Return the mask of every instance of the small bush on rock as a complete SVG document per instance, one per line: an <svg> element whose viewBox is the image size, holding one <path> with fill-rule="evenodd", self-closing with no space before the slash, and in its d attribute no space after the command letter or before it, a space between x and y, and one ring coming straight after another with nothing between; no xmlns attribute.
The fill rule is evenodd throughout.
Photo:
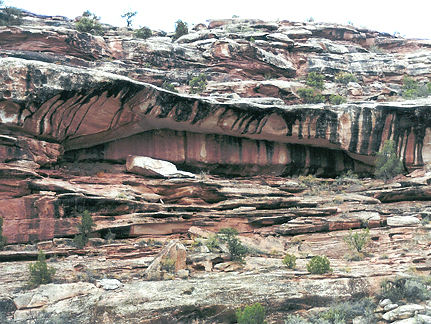
<svg viewBox="0 0 431 324"><path fill-rule="evenodd" d="M290 269L294 269L296 265L296 256L292 254L287 253L284 258L282 262L286 267Z"/></svg>
<svg viewBox="0 0 431 324"><path fill-rule="evenodd" d="M419 84L419 82L415 80L411 77L405 76L403 79L402 96L403 98L408 99L413 99L421 97L428 97L431 93L431 82Z"/></svg>
<svg viewBox="0 0 431 324"><path fill-rule="evenodd" d="M266 324L265 317L265 309L260 303L256 303L251 306L247 306L246 305L244 309L239 308L236 312L237 320L238 320L238 324Z"/></svg>
<svg viewBox="0 0 431 324"><path fill-rule="evenodd" d="M175 40L176 40L182 36L188 34L188 27L187 23L182 21L183 20L178 20L175 24L175 34L173 38Z"/></svg>
<svg viewBox="0 0 431 324"><path fill-rule="evenodd" d="M137 38L146 39L150 38L152 36L152 32L150 28L146 27L141 27L143 28L138 29L134 32L134 36Z"/></svg>
<svg viewBox="0 0 431 324"><path fill-rule="evenodd" d="M311 322L306 319L301 317L302 316L296 315L288 315L286 319L285 320L284 324L311 324Z"/></svg>
<svg viewBox="0 0 431 324"><path fill-rule="evenodd" d="M306 80L306 84L311 87L315 89L323 90L324 88L324 76L315 72L310 72L307 77Z"/></svg>
<svg viewBox="0 0 431 324"><path fill-rule="evenodd" d="M319 314L319 318L330 323L350 323L355 317L360 316L364 316L364 321L360 323L374 323L373 319L373 311L376 306L370 298L365 298L358 301L349 301L338 303L332 306L327 310Z"/></svg>
<svg viewBox="0 0 431 324"><path fill-rule="evenodd" d="M383 49L376 45L370 45L369 50L372 53L381 54L385 54L385 51Z"/></svg>
<svg viewBox="0 0 431 324"><path fill-rule="evenodd" d="M321 256L317 255L312 258L307 264L307 271L308 271L313 274L323 274L328 272L332 272L332 270L330 267L330 262L326 256Z"/></svg>
<svg viewBox="0 0 431 324"><path fill-rule="evenodd" d="M173 273L175 270L175 260L171 258L167 257L169 258L164 258L162 259L160 265L161 263L161 270L171 273Z"/></svg>
<svg viewBox="0 0 431 324"><path fill-rule="evenodd" d="M98 22L99 18L94 14L87 10L83 13L81 18L75 25L76 29L81 32L86 33L90 33L94 35L103 35L103 30L102 25Z"/></svg>
<svg viewBox="0 0 431 324"><path fill-rule="evenodd" d="M30 279L28 285L29 288L34 288L42 284L52 283L56 270L52 267L48 267L46 261L45 255L41 249L38 255L38 260L34 263L30 264L29 268L30 272Z"/></svg>
<svg viewBox="0 0 431 324"><path fill-rule="evenodd" d="M229 227L220 229L218 237L221 242L226 243L230 254L230 258L232 261L243 262L245 257L247 253L246 249L241 243L237 236L239 232L233 228Z"/></svg>
<svg viewBox="0 0 431 324"><path fill-rule="evenodd" d="M176 90L174 85L168 82L164 82L162 85L162 88L169 91L173 92L178 93L178 90Z"/></svg>
<svg viewBox="0 0 431 324"><path fill-rule="evenodd" d="M383 280L380 285L381 289L381 297L390 299L393 303L403 300L410 302L423 301L429 299L431 296L430 285L426 278L422 277L410 277L408 278L402 277L391 280Z"/></svg>
<svg viewBox="0 0 431 324"><path fill-rule="evenodd" d="M220 249L220 243L219 239L217 235L212 235L206 239L205 244L211 252L212 251L216 251Z"/></svg>
<svg viewBox="0 0 431 324"><path fill-rule="evenodd" d="M358 82L358 81L357 77L353 74L345 72L339 72L335 77L335 82L338 83L346 85L351 82Z"/></svg>
<svg viewBox="0 0 431 324"><path fill-rule="evenodd" d="M324 311L317 314L313 315L306 319L297 315L289 315L285 321L285 324L346 324L351 323L354 318L358 316L362 316L360 323L363 324L372 324L377 323L373 313L376 307L371 298L364 298L356 301L348 301L335 304Z"/></svg>
<svg viewBox="0 0 431 324"><path fill-rule="evenodd" d="M3 234L3 219L0 215L0 250L2 250L7 243L7 238L1 234Z"/></svg>
<svg viewBox="0 0 431 324"><path fill-rule="evenodd" d="M386 181L396 176L396 175L400 174L404 171L404 167L402 163L397 156L395 142L392 140L386 140L380 152L377 153L377 158L375 164L375 174L377 178L384 179L386 183Z"/></svg>
<svg viewBox="0 0 431 324"><path fill-rule="evenodd" d="M315 91L315 89L311 88L302 88L297 90L298 94L305 104L314 104L324 102L324 96L321 94Z"/></svg>
<svg viewBox="0 0 431 324"><path fill-rule="evenodd" d="M89 212L86 209L83 214L81 218L81 223L77 225L78 230L78 234L74 237L74 242L79 249L83 248L88 242L93 228L96 226Z"/></svg>
<svg viewBox="0 0 431 324"><path fill-rule="evenodd" d="M344 240L348 246L351 251L360 253L364 247L368 244L370 240L369 229L367 228L360 231L353 232L350 228L348 235L344 237Z"/></svg>
<svg viewBox="0 0 431 324"><path fill-rule="evenodd" d="M22 11L14 7L6 7L2 9L0 9L0 26L4 26L21 25L22 23ZM1 6L3 4L1 3L0 3Z"/></svg>
<svg viewBox="0 0 431 324"><path fill-rule="evenodd" d="M206 77L207 76L203 73L189 81L190 91L191 94L195 94L203 92L206 88L207 82Z"/></svg>
<svg viewBox="0 0 431 324"><path fill-rule="evenodd" d="M347 100L345 97L338 95L331 95L329 99L330 103L333 105L339 105L344 103L348 101Z"/></svg>

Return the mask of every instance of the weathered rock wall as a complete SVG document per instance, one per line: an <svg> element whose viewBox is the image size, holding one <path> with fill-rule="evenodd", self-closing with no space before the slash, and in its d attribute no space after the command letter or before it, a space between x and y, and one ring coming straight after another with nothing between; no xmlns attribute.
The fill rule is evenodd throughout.
<svg viewBox="0 0 431 324"><path fill-rule="evenodd" d="M372 167L376 153L386 139L394 139L406 167L420 167L429 162L429 114L430 102L426 99L413 101L384 103L352 103L338 106L312 105L264 105L245 100L218 101L217 97L205 98L172 93L150 85L99 71L59 66L53 64L7 58L0 60L0 71L5 85L0 98L2 128L11 133L17 130L51 142L59 143L68 151L104 145L103 158L124 160L126 154L139 154L148 152L151 156L194 166L203 164L250 165L274 165L279 174L292 167L302 166L303 172L323 170L332 164L332 171L342 171L345 165L343 154ZM332 158L328 150L338 151ZM162 129L166 129L167 133L157 133ZM320 155L319 160L309 161ZM169 134L175 135L171 140Z"/></svg>
<svg viewBox="0 0 431 324"><path fill-rule="evenodd" d="M267 174L288 175L306 173L334 176L347 169L353 169L371 172L372 168L351 158L344 151L302 145L252 139L215 134L205 134L163 129L148 131L86 149L70 151L66 153L65 158L70 161L101 160L124 162L129 155L136 155L147 156L172 162L184 169L189 169L196 172L204 170L216 174L244 175Z"/></svg>

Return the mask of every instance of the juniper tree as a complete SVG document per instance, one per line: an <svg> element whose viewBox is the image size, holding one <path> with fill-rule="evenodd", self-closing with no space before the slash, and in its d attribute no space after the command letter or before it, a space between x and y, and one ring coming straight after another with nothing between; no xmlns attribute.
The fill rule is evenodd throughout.
<svg viewBox="0 0 431 324"><path fill-rule="evenodd" d="M56 271L53 267L48 267L46 261L45 255L43 251L39 250L38 256L38 260L34 263L30 264L29 267L30 273L29 288L35 288L41 284L45 284L53 282L53 277Z"/></svg>
<svg viewBox="0 0 431 324"><path fill-rule="evenodd" d="M375 164L375 174L377 178L384 179L386 183L386 181L394 177L399 174L400 174L404 171L404 167L402 163L398 157L396 153L396 148L394 140L386 140L380 152L377 153L377 158Z"/></svg>
<svg viewBox="0 0 431 324"><path fill-rule="evenodd" d="M0 250L4 249L3 248L7 243L7 238L1 234L3 234L3 219L0 215Z"/></svg>
<svg viewBox="0 0 431 324"><path fill-rule="evenodd" d="M83 248L88 242L93 228L96 226L90 214L87 210L85 210L81 218L81 223L77 225L78 231L79 233L75 236L74 241L78 248Z"/></svg>
<svg viewBox="0 0 431 324"><path fill-rule="evenodd" d="M132 25L132 21L133 19L137 14L136 10L135 12L128 11L130 12L126 12L125 14L121 15L121 18L125 18L127 23L127 27L131 27Z"/></svg>

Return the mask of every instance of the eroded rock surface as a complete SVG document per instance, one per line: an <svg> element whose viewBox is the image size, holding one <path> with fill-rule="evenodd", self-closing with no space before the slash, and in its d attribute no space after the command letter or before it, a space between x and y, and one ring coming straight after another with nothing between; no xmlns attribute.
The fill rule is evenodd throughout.
<svg viewBox="0 0 431 324"><path fill-rule="evenodd" d="M423 79L429 76L429 42L406 40L362 28L341 25L282 22L272 23L243 19L215 21L194 30L176 41L159 33L145 40L130 37L131 31L122 31L106 26L104 37L73 31L73 22L63 18L41 17L27 13L24 26L2 27L0 68L3 87L0 99L0 121L5 133L11 135L18 130L31 134L36 138L60 144L55 150L61 152L63 146L69 159L101 159L123 161L130 155L142 155L169 161L195 170L204 169L217 173L244 175L263 173L290 174L299 172L333 176L353 168L358 172L372 172L375 154L386 139L394 139L407 168L421 167L429 162L428 101L377 103L359 101L393 97L400 94L402 76L409 75ZM350 97L348 104L340 106L320 105L291 105L301 102L296 90L306 85L301 77L312 71L323 73L325 77L324 95L341 94ZM202 98L186 95L189 80L200 73L205 73L209 82ZM341 71L355 74L358 81L343 85L335 83L335 74ZM22 148L8 154L8 158L45 161ZM154 87L168 82L183 93L177 94ZM380 47L384 54L373 53L371 45ZM48 161L55 161L57 155L50 154Z"/></svg>
<svg viewBox="0 0 431 324"><path fill-rule="evenodd" d="M282 323L289 312L325 306L336 300L375 295L382 279L413 271L426 275L431 269L429 258L430 179L424 168L431 161L429 133L430 98L405 101L400 96L405 74L424 82L430 77L430 42L395 37L362 28L330 24L267 22L255 19L212 20L173 42L172 36L158 31L147 40L132 38L132 31L104 26L104 37L73 31L74 23L63 17L42 17L26 13L23 26L0 27L0 214L8 244L0 254L2 282L0 293L0 314L21 322L48 315L62 322L149 323L233 322L236 308L259 301L267 307L268 323ZM363 174L373 173L375 155L386 139L394 139L406 169L418 169L408 177L401 176L388 183L371 179L296 177L290 175L312 174L336 177L348 170ZM213 250L199 243L204 238L212 238L222 227L234 227L250 252L243 265L231 262L226 246ZM30 291L21 291L28 278L28 263L37 259L38 249L44 250L56 272L55 282ZM157 179L127 172L126 160L131 154L173 162L167 178ZM306 86L304 77L312 71L323 74L325 104L304 105L297 91ZM352 257L344 240L349 230L359 231L369 227L371 240L361 261L347 261ZM90 243L80 250L72 244L82 212L88 210L96 224ZM424 311L424 305L396 305L381 312L388 320L405 324ZM334 272L315 276L305 270L310 257L327 255ZM204 72L208 83L199 95L190 95L189 81ZM285 253L297 255L297 269L287 269L281 262ZM355 73L356 81L343 84L337 82L337 72ZM195 172L196 178L170 178L177 169ZM344 95L348 100L344 105L329 105L330 95ZM162 265L162 259L174 259L170 273ZM426 313L416 317L428 321Z"/></svg>

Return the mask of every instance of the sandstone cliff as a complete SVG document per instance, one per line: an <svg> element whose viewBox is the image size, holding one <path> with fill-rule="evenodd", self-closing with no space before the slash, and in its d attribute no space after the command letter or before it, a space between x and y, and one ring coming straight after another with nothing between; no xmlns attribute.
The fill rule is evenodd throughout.
<svg viewBox="0 0 431 324"><path fill-rule="evenodd" d="M281 323L288 312L326 305L332 301L375 294L382 279L413 270L423 275L430 270L428 223L431 213L431 177L426 168L430 161L430 98L403 100L402 79L408 75L425 84L430 76L431 43L426 40L410 40L352 26L239 19L213 20L174 41L171 36L160 32L145 40L133 37L133 31L104 25L104 37L75 31L73 22L63 17L44 17L26 13L23 26L0 27L0 215L9 245L0 254L0 269L5 278L0 300L3 313L19 322L31 320L34 314L56 314L66 323L71 318L84 322L119 323L209 323L234 321L234 308L256 301L266 304L272 323ZM228 262L226 251L212 252L198 245L199 239L230 225L235 228L252 252L243 267ZM350 170L366 177L373 174L376 155L386 139L393 139L407 172L389 183L369 178L359 179L342 175ZM145 156L172 162L180 169L195 172L197 177L184 178L185 172L159 179L128 173L124 162L131 155ZM145 282L163 243L181 239L182 262L172 281ZM57 271L57 282L25 293L19 289L27 279L28 262L36 257L38 248L46 251ZM363 261L345 261L348 250L343 240L349 229L371 228L371 242ZM96 223L91 244L79 251L71 242L83 211L89 211ZM324 78L323 103L305 104L299 90L306 87L306 76L315 71ZM313 277L304 269L309 257L320 254L329 256L334 273ZM298 270L288 271L280 262L286 252L298 255ZM208 84L200 94L192 94L189 82L204 73ZM339 71L356 76L351 82L339 83ZM348 98L344 104L330 104L333 94ZM121 279L105 284L104 277Z"/></svg>
<svg viewBox="0 0 431 324"><path fill-rule="evenodd" d="M375 154L386 139L394 139L407 169L421 167L429 162L428 100L400 101L401 80L406 74L421 79L429 77L429 42L408 40L357 28L324 24L294 23L284 21L277 23L239 19L215 21L174 41L168 37L154 37L144 40L123 36L112 30L103 37L76 32L66 20L59 27L47 26L48 19L35 26L34 19L29 26L4 27L0 30L2 59L0 64L3 88L1 95L1 123L3 132L10 136L20 131L37 139L60 144L68 159L124 161L128 154L145 155L170 161L193 170L207 169L217 173L246 174L266 173L285 174L310 173L320 175L333 176L348 170L372 172ZM348 95L347 104L332 106L327 104L301 105L297 90L305 85L303 77L314 70L325 75L324 95L337 94ZM191 78L204 72L209 82L202 96L191 96L185 93ZM346 86L335 82L337 72L348 72L357 75L357 82L351 82ZM32 161L31 155L15 147L3 161L22 159L18 151ZM183 93L174 93L157 87L168 81ZM384 54L370 52L370 46L380 46Z"/></svg>

